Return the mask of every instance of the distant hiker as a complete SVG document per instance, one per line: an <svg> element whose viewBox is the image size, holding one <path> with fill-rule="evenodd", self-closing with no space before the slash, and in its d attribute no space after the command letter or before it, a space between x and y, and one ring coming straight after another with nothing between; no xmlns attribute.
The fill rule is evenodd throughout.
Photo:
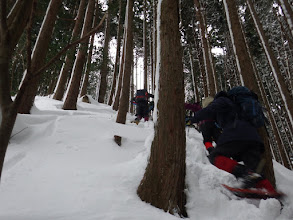
<svg viewBox="0 0 293 220"><path fill-rule="evenodd" d="M202 109L201 104L200 106L200 102L195 102L197 103L186 103L184 104L186 111L187 109L185 116L186 127L194 127L198 130L197 126L196 128L192 123L191 125L190 119L193 117L194 113Z"/></svg>
<svg viewBox="0 0 293 220"><path fill-rule="evenodd" d="M152 98L154 98L154 95L148 93L146 89L141 89L143 90L137 90L136 95L133 99L133 101L136 105L136 116L137 116L133 122L137 124L139 123L142 118L144 118L144 121L148 121L149 119L149 106L148 104L150 96Z"/></svg>
<svg viewBox="0 0 293 220"><path fill-rule="evenodd" d="M257 132L257 128L253 122L248 120L242 113L240 109L240 105L236 104L235 100L239 100L242 96L249 97L253 103L252 98L257 100L257 95L245 87L240 86L232 89L228 92L222 91L216 95L214 101L205 108L197 112L191 121L194 123L210 118L211 115L215 115L217 122L223 130L217 141L217 147L210 151L209 159L211 163L217 167L230 173L241 180L241 188L265 188L268 192L272 193L276 192L271 183L260 174L256 173L256 171L261 161L261 155L264 151L264 147L263 142ZM245 164L244 165L237 163L241 161ZM241 97L238 99L237 94Z"/></svg>
<svg viewBox="0 0 293 220"><path fill-rule="evenodd" d="M217 126L215 118L215 114L209 116L209 118L203 120L198 123L200 132L202 133L203 138L203 142L207 150L209 151L213 149L213 142L217 143L217 140L219 136L221 133L221 129ZM185 104L185 108L194 111L192 112L196 112L202 109L199 103L195 103L199 105L199 107L194 105L189 104ZM210 96L209 96L202 100L202 107L204 108L208 106L213 100L214 98Z"/></svg>

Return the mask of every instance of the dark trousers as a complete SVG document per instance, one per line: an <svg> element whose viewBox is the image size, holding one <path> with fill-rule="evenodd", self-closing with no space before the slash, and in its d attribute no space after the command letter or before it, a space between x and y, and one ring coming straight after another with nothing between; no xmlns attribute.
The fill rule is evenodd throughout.
<svg viewBox="0 0 293 220"><path fill-rule="evenodd" d="M238 162L242 161L246 167L250 170L255 172L258 166L261 159L261 155L264 151L264 147L262 143L251 141L231 141L233 142L226 143L218 146L213 150L209 156L209 161L217 167L231 173L235 175L233 171ZM235 176L240 175L240 173Z"/></svg>
<svg viewBox="0 0 293 220"><path fill-rule="evenodd" d="M148 102L146 101L139 101L138 103L137 101L137 105L136 109L137 113L137 118L139 119L144 118L148 118L149 109L148 108Z"/></svg>

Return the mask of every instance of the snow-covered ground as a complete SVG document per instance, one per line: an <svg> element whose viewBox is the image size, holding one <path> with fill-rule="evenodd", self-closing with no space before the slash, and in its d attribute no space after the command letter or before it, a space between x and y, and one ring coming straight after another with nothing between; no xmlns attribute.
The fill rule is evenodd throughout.
<svg viewBox="0 0 293 220"><path fill-rule="evenodd" d="M46 97L37 97L34 108L31 115L19 115L13 133L7 153L0 188L0 220L171 220L180 218L172 215L141 201L137 195L136 190L144 173L153 135L153 125L151 121L137 125L129 122L135 117L128 114L126 125L115 123L116 117L116 112L106 105L100 104L94 101L90 104L79 102L77 111L65 111L61 109L63 103ZM233 176L212 166L207 159L202 142L202 136L194 129L187 129L187 156L186 160L187 172L186 178L187 212L190 220L234 219L241 219L286 220L293 219L293 173L274 161L274 166L278 189L287 194L282 206L277 199L257 200L239 199L223 189L222 182L233 186L236 182ZM115 134L123 137L122 146L117 146L112 139Z"/></svg>

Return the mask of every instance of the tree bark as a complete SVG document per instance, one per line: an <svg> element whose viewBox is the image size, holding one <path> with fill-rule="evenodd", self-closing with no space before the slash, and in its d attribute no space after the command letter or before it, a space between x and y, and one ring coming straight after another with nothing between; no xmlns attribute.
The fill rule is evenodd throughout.
<svg viewBox="0 0 293 220"><path fill-rule="evenodd" d="M104 38L103 56L100 73L101 78L100 82L99 95L98 102L103 103L105 102L105 97L107 89L107 79L109 68L108 69L109 57L109 51L110 33L110 29L111 21L110 23L111 17L110 19L110 14L108 11L108 15L106 23Z"/></svg>
<svg viewBox="0 0 293 220"><path fill-rule="evenodd" d="M143 67L144 75L144 90L145 88L148 92L148 72L147 68L148 66L147 62L148 58L147 53L147 29L146 20L147 12L146 10L147 4L146 0L144 0L143 3L143 11L144 15L143 22L143 44L144 62L144 69Z"/></svg>
<svg viewBox="0 0 293 220"><path fill-rule="evenodd" d="M120 54L121 42L121 18L122 2L123 1L119 0L119 14L118 19L117 36L117 41L116 56L115 60L114 69L112 85L110 94L108 104L109 105L111 106L113 102L113 97L116 89L118 70Z"/></svg>
<svg viewBox="0 0 293 220"><path fill-rule="evenodd" d="M121 59L119 67L119 74L118 83L116 91L114 103L112 109L117 111L119 107L120 98L122 85L124 71L124 67L123 63L124 65L125 55L125 49L124 51L125 45L125 38L123 41L123 48L122 52ZM125 37L125 34L124 35Z"/></svg>
<svg viewBox="0 0 293 220"><path fill-rule="evenodd" d="M269 42L266 36L262 27L262 25L258 19L256 12L252 3L251 0L246 0L249 9L259 36L267 58L269 62L271 68L277 85L281 95L287 114L288 114L291 126L291 130L293 130L293 100L287 87L283 76L278 65L278 62L269 44Z"/></svg>
<svg viewBox="0 0 293 220"><path fill-rule="evenodd" d="M13 103L10 92L10 82L9 65L11 61L12 57L12 53L22 34L29 20L32 10L34 0L29 0L25 1L17 1L12 9L7 19L7 8L6 1L0 1L0 74L0 112L1 110L0 119L0 180L1 178L5 156L9 142L10 137L16 120L19 103Z"/></svg>
<svg viewBox="0 0 293 220"><path fill-rule="evenodd" d="M125 51L125 61L122 65L124 66L123 71L123 86L121 90L121 94L120 99L118 111L116 122L118 123L125 124L126 120L126 116L128 111L129 105L130 84L130 80L132 71L133 55L133 12L134 0L128 0L127 3L127 10L125 22L125 29L126 27L125 36L125 42L123 50ZM121 145L121 138L117 137L115 140L118 145Z"/></svg>
<svg viewBox="0 0 293 220"><path fill-rule="evenodd" d="M44 65L45 61L52 35L55 22L57 18L57 13L61 5L62 1L60 0L51 0L48 6L46 14L43 21L42 27L38 35L38 37L34 47L31 62L31 70L29 75L27 70L24 77L28 79L32 78L36 78L27 85L26 90L20 105L18 112L24 114L29 114L34 102L35 97L38 91L39 81L42 75L36 75L37 70Z"/></svg>
<svg viewBox="0 0 293 220"><path fill-rule="evenodd" d="M80 49L78 51L77 56L72 74L72 75L69 87L65 101L63 107L64 110L75 110L77 109L76 105L78 97L83 69L85 63L88 46L89 40L89 38L86 38L86 39L82 41L80 45ZM89 0L85 19L82 34L82 36L86 35L91 29L92 25L95 6L95 1L93 0Z"/></svg>
<svg viewBox="0 0 293 220"><path fill-rule="evenodd" d="M58 100L62 100L64 95L66 84L71 73L73 67L75 54L76 50L76 46L69 50L66 56L65 61L62 67L60 75L54 93L53 99ZM72 34L71 38L71 42L73 42L79 38L81 32L82 24L83 19L85 15L86 4L86 0L81 0L80 3L77 16L76 19L74 28Z"/></svg>
<svg viewBox="0 0 293 220"><path fill-rule="evenodd" d="M155 136L151 148L151 155L143 178L138 188L137 192L140 198L150 204L173 214L177 214L181 216L188 216L185 209L186 197L184 193L185 185L185 175L186 139L184 117L185 113L184 106L184 82L182 58L182 49L180 43L179 25L178 0L162 0L158 7L160 10L159 27L158 31L160 42L157 43L160 47L159 73L159 84L158 88L159 92L158 110L160 114L155 125Z"/></svg>
<svg viewBox="0 0 293 220"><path fill-rule="evenodd" d="M93 50L94 42L94 36L92 36L90 42L90 47L89 49L87 58L86 69L82 83L82 88L80 93L80 97L81 97L87 94L87 90L89 78L89 76L91 69L92 54Z"/></svg>
<svg viewBox="0 0 293 220"><path fill-rule="evenodd" d="M293 37L293 11L288 0L279 0L277 1L278 3L281 7L286 19L287 24L290 30L291 36L292 39Z"/></svg>
<svg viewBox="0 0 293 220"><path fill-rule="evenodd" d="M88 50L87 62L86 69L82 84L82 88L80 93L80 97L81 97L87 94L87 89L88 85L89 75L91 71L91 66L92 56L94 45L95 36L93 34L91 37L89 51ZM98 16L99 4L96 4L94 19L93 26L92 28L95 28L97 24L98 20Z"/></svg>
<svg viewBox="0 0 293 220"><path fill-rule="evenodd" d="M216 91L217 85L216 87L217 82L215 79L215 72L213 64L212 56L211 51L207 37L208 36L207 29L204 17L202 13L202 11L199 0L194 0L194 1L196 8L197 19L199 20L199 25L200 25L202 46L204 61L204 68L206 73L209 91L209 95L213 96L216 94L217 90Z"/></svg>

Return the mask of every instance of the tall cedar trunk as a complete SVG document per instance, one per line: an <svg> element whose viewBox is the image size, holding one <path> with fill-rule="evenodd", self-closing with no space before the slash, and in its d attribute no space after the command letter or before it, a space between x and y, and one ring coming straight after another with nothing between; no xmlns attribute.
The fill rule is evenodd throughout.
<svg viewBox="0 0 293 220"><path fill-rule="evenodd" d="M291 16L292 19L287 19L287 16L283 13L286 19L285 18L286 24L287 25L284 24L282 23L283 17L284 16L279 14L279 9L275 9L275 13L278 19L279 24L283 35L285 35L286 41L287 39L291 52L293 49L293 41L292 36L293 38L293 31L292 33L293 27L291 22L291 31L289 31L289 34L286 30L286 26L290 28L290 24L288 24L289 21L293 19L293 16ZM279 5L283 8L280 1L278 0L277 0L277 4ZM284 9L283 10L284 12Z"/></svg>
<svg viewBox="0 0 293 220"><path fill-rule="evenodd" d="M157 55L157 23L157 0L153 0L153 92L154 92L156 87L155 83L156 79L155 80L156 75L156 71L157 67L156 65Z"/></svg>
<svg viewBox="0 0 293 220"><path fill-rule="evenodd" d="M121 94L122 83L123 79L124 69L125 51L125 44L126 40L124 38L123 40L123 48L120 63L119 68L119 72L118 85L115 87L117 88L116 91L114 103L112 108L117 111L119 107L120 98ZM124 36L126 35L124 32Z"/></svg>
<svg viewBox="0 0 293 220"><path fill-rule="evenodd" d="M128 111L129 104L130 82L131 75L132 71L133 49L133 10L134 0L128 0L127 3L127 11L125 21L125 29L126 27L125 35L125 39L126 43L124 45L123 51L125 51L125 62L120 66L124 65L123 74L123 86L121 90L120 102L119 103L118 113L116 121L118 123L125 124L126 120L126 116ZM115 139L118 145L121 145L121 137L118 137L118 139Z"/></svg>
<svg viewBox="0 0 293 220"><path fill-rule="evenodd" d="M271 48L270 47L268 40L264 33L264 31L262 27L262 25L259 20L251 0L246 0L249 7L248 7L255 23L255 24L257 31L262 43L262 45L266 53L267 58L270 62L269 61L270 65L275 77L276 82L280 82L276 84L279 85L279 89L282 94L284 94L285 95L281 97L285 100L283 100L286 104L284 105L286 109L288 105L287 113L290 115L289 118L292 119L293 107L293 101L288 90L283 77L280 71L278 64L278 62ZM279 145L280 152L283 159L284 164L287 168L291 169L291 167L288 162L288 160L285 156L284 147ZM266 108L269 109L270 107L268 102L266 102ZM273 125L273 129L276 134L276 127L274 123ZM293 124L291 119L291 121L291 128ZM278 138L280 137L277 134ZM277 142L280 144L280 141Z"/></svg>
<svg viewBox="0 0 293 220"><path fill-rule="evenodd" d="M108 11L108 15L106 23L104 41L103 54L103 58L101 66L100 74L101 78L99 91L99 95L98 102L103 103L105 102L105 98L107 87L107 78L109 69L108 67L109 59L108 54L109 56L109 51L110 33L110 27L111 21L110 14Z"/></svg>
<svg viewBox="0 0 293 220"><path fill-rule="evenodd" d="M287 87L283 76L278 65L278 62L269 44L269 42L267 38L264 33L264 31L262 27L262 25L258 19L256 12L252 3L251 0L246 0L249 7L248 7L255 23L256 28L268 60L273 73L275 79L277 83L276 83L281 94L287 114L288 114L291 126L291 130L293 130L292 128L293 124L293 100Z"/></svg>
<svg viewBox="0 0 293 220"><path fill-rule="evenodd" d="M86 66L86 70L82 83L82 88L80 93L80 97L81 97L87 94L87 90L89 77L89 74L91 70L91 65L92 55L94 43L94 36L92 36L90 42L90 47L88 53Z"/></svg>
<svg viewBox="0 0 293 220"><path fill-rule="evenodd" d="M153 35L153 30L154 29L150 28L150 32L151 32L149 36L150 38L149 44L150 52L149 57L150 55L150 79L151 77L150 81L151 89L150 91L153 95L154 93L154 55L153 40L154 42ZM152 22L151 25L153 25Z"/></svg>
<svg viewBox="0 0 293 220"><path fill-rule="evenodd" d="M60 100L62 100L64 95L66 84L71 73L73 67L76 50L76 46L67 51L68 52L66 56L65 61L63 64L61 71L54 94L53 99ZM81 33L82 26L83 22L82 23L85 13L86 5L87 1L85 0L81 0L80 3L77 16L76 19L75 24L70 41L73 42L78 39Z"/></svg>
<svg viewBox="0 0 293 220"><path fill-rule="evenodd" d="M87 94L87 90L88 84L89 76L91 69L92 53L93 55L94 42L95 38L93 34L91 37L89 50L88 53L87 60L86 71L83 79L81 92L80 93L80 97L81 97ZM94 16L94 20L92 28L95 28L97 26L98 18L99 4L96 4L95 12Z"/></svg>
<svg viewBox="0 0 293 220"><path fill-rule="evenodd" d="M18 110L18 113L29 114L34 102L35 97L38 91L39 83L41 76L40 74L36 75L34 73L44 65L50 42L51 42L51 38L56 19L57 19L57 14L62 2L61 0L51 0L48 6L46 14L40 31L36 42L34 48L32 56L31 65L31 74L25 74L25 78L34 78L26 88L26 90L20 106Z"/></svg>
<svg viewBox="0 0 293 220"><path fill-rule="evenodd" d="M206 97L208 96L208 92L207 79L206 74L204 70L204 64L202 50L202 46L200 45L200 41L198 39L198 33L195 28L195 25L193 25L194 40L195 42L196 49L196 53L199 64L199 66L200 76L203 83L204 97Z"/></svg>
<svg viewBox="0 0 293 220"><path fill-rule="evenodd" d="M113 102L113 97L115 92L117 80L119 60L120 56L121 40L121 18L122 2L123 1L119 0L119 14L118 19L117 36L117 40L116 55L114 67L113 79L112 84L111 90L108 102L108 106L109 104L111 106Z"/></svg>
<svg viewBox="0 0 293 220"><path fill-rule="evenodd" d="M160 17L160 26L158 31L160 42L160 65L158 66L160 75L159 82L159 96L158 107L159 115L158 120L155 126L155 136L151 148L151 153L147 167L143 178L138 188L137 192L141 199L172 214L178 214L181 216L188 216L185 209L186 197L184 193L185 185L185 172L186 142L184 118L184 82L182 58L182 49L180 43L178 4L178 0L162 0L158 10Z"/></svg>
<svg viewBox="0 0 293 220"><path fill-rule="evenodd" d="M17 115L18 107L19 103L13 103L11 98L10 89L10 82L9 65L11 62L11 57L12 53L22 34L28 22L31 13L34 0L29 0L25 1L17 1L10 13L7 13L7 8L6 1L0 1L0 68L0 108L2 120L0 116L0 180L1 178L4 161L5 156ZM9 14L7 19L7 14Z"/></svg>
<svg viewBox="0 0 293 220"><path fill-rule="evenodd" d="M269 121L272 127L272 132L273 130L274 137L277 143L278 148L281 158L282 161L277 161L284 165L286 168L291 169L292 169L288 156L285 151L285 147L282 143L282 136L281 138L280 133L278 130L276 121L274 118L272 111L269 111L267 112ZM263 101L266 108L266 109L270 109L270 106L268 98L265 92L264 86L260 79L259 74L256 74L256 78L258 82L261 95ZM255 67L254 67L255 69L257 68Z"/></svg>
<svg viewBox="0 0 293 220"><path fill-rule="evenodd" d="M194 0L194 1L196 8L197 19L199 20L199 25L200 25L202 46L204 61L204 67L206 72L208 84L209 91L209 95L210 95L214 96L216 93L216 85L215 74L211 52L207 36L208 35L204 17L201 9L199 0Z"/></svg>
<svg viewBox="0 0 293 220"><path fill-rule="evenodd" d="M199 102L200 101L200 97L198 91L197 82L195 78L194 70L193 61L193 57L191 53L191 48L189 51L190 60L190 64L191 68L190 68L192 79L192 83L194 90L194 96L195 102Z"/></svg>
<svg viewBox="0 0 293 220"><path fill-rule="evenodd" d="M64 110L77 110L76 105L78 97L83 69L86 59L87 50L88 48L89 38L87 38L81 42L80 47L78 51L77 56L72 74L71 80L65 101L63 107ZM89 0L85 19L82 33L82 37L86 35L91 29L92 25L95 6L95 1L93 0Z"/></svg>
<svg viewBox="0 0 293 220"><path fill-rule="evenodd" d="M130 94L130 100L133 100L134 96L134 92L135 94L134 89L134 62L132 62L132 66L131 79ZM130 109L130 113L134 114L132 113L134 113L134 105L132 101L131 103Z"/></svg>
<svg viewBox="0 0 293 220"><path fill-rule="evenodd" d="M234 0L224 0L225 9L227 20L228 20L229 28L233 45L234 52L236 57L237 65L240 75L242 83L249 86L249 88L256 92L258 95L260 92L257 82L249 52L248 53L246 42L244 36L238 16L236 4ZM275 186L275 179L272 160L272 156L269 144L267 132L263 126L259 131L260 136L261 136L264 142L265 150L263 157L265 158L266 162L264 169L264 173L266 178Z"/></svg>
<svg viewBox="0 0 293 220"><path fill-rule="evenodd" d="M286 19L286 21L290 29L291 35L291 39L293 36L293 13L292 9L288 0L281 0L277 1L281 7L283 11L284 15Z"/></svg>
<svg viewBox="0 0 293 220"><path fill-rule="evenodd" d="M148 59L147 52L147 34L146 19L147 13L146 6L147 8L146 1L147 0L144 0L143 3L143 10L144 14L143 25L143 44L144 60L144 90L145 88L148 92L148 81L147 60Z"/></svg>

